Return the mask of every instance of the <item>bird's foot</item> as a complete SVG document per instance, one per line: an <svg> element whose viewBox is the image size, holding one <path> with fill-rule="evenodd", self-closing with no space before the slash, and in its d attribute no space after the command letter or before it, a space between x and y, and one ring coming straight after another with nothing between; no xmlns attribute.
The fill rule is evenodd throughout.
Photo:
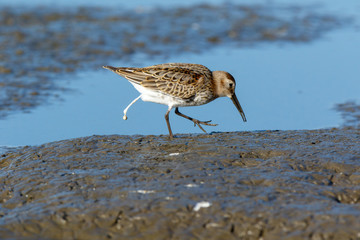
<svg viewBox="0 0 360 240"><path fill-rule="evenodd" d="M201 121L196 119L192 119L192 120L194 123L194 127L197 125L203 132L208 133L202 128L201 124L209 126L216 126L219 124L213 124L209 123L211 122L211 120L207 121Z"/></svg>

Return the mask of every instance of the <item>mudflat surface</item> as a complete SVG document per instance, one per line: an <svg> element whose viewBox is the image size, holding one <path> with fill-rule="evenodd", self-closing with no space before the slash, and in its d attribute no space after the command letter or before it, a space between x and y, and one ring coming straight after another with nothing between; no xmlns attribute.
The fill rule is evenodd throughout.
<svg viewBox="0 0 360 240"><path fill-rule="evenodd" d="M246 239L359 239L360 232L360 129L352 127L307 131L271 131L218 133L195 135L178 135L173 141L169 141L167 136L93 136L50 143L44 145L19 148L3 154L0 158L0 236L5 239L138 239Z"/></svg>

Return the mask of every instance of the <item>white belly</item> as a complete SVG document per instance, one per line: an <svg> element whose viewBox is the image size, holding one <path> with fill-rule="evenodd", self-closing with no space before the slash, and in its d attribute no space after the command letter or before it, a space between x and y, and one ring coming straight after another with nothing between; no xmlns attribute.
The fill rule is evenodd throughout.
<svg viewBox="0 0 360 240"><path fill-rule="evenodd" d="M157 103L169 106L177 107L182 106L189 106L189 104L185 101L180 98L176 98L162 93L158 91L154 91L143 87L137 84L133 83L131 84L142 94L141 99L144 101Z"/></svg>

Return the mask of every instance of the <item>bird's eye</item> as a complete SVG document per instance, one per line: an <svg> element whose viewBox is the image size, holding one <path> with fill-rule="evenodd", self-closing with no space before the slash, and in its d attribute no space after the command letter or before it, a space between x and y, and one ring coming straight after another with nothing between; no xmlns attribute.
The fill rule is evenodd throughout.
<svg viewBox="0 0 360 240"><path fill-rule="evenodd" d="M233 83L229 83L229 88L233 88Z"/></svg>

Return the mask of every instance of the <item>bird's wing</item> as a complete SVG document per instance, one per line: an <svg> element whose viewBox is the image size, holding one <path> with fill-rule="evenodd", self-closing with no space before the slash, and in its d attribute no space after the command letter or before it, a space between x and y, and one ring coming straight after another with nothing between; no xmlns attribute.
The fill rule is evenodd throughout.
<svg viewBox="0 0 360 240"><path fill-rule="evenodd" d="M182 98L187 99L191 98L195 96L199 88L203 87L207 82L207 81L211 81L212 75L210 70L204 66L197 64L173 63L164 64L156 65L144 68L140 71L147 75L146 80L141 83L142 86L150 89L157 90L169 95Z"/></svg>
<svg viewBox="0 0 360 240"><path fill-rule="evenodd" d="M170 63L166 64L162 64L143 68L117 68L105 67L123 76L132 82L153 90L162 92L169 95L186 99L194 97L199 88L203 87L207 82L212 80L212 74L209 69L202 65L196 64L174 63Z"/></svg>

